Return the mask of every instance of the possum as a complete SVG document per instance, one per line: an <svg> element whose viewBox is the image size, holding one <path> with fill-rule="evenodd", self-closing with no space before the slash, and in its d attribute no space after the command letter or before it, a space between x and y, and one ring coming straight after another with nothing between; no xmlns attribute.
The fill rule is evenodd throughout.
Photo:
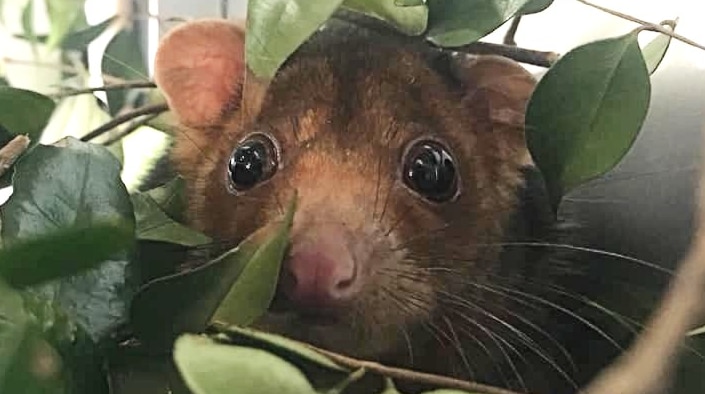
<svg viewBox="0 0 705 394"><path fill-rule="evenodd" d="M162 39L155 61L155 79L180 127L169 159L186 183L188 224L215 239L213 249L226 250L266 225L281 219L283 207L296 192L298 205L276 295L269 311L254 326L344 354L391 365L491 384L522 392L575 393L629 345L634 333L611 314L587 302L602 287L592 282L594 257L581 259L550 247L568 240L570 227L558 220L550 205L540 173L534 166L524 138L524 112L537 80L518 63L496 55L473 56L439 50L417 40L334 22L319 30L289 57L271 81L262 81L246 68L244 31L238 24L217 20L199 20L175 28Z"/></svg>

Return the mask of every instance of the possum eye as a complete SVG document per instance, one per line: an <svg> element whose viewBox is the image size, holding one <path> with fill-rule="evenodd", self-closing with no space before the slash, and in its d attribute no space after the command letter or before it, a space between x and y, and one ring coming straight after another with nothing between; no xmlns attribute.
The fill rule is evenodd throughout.
<svg viewBox="0 0 705 394"><path fill-rule="evenodd" d="M449 200L457 194L458 185L456 169L454 159L445 147L434 141L418 141L408 150L403 160L403 180L406 185L429 200L436 202L441 202Z"/></svg>
<svg viewBox="0 0 705 394"><path fill-rule="evenodd" d="M243 191L249 189L270 178L274 173L277 167L277 151L271 138L263 134L253 134L242 142L233 152L228 163L228 173L231 186L237 191Z"/></svg>

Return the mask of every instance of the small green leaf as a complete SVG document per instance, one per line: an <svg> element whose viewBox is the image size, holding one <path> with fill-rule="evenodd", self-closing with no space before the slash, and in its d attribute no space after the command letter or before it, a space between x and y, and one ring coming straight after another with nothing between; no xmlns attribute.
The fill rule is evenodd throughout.
<svg viewBox="0 0 705 394"><path fill-rule="evenodd" d="M27 37L31 44L33 52L36 58L37 52L36 46L38 39L34 27L34 1L28 1L25 5L22 11L21 18L22 28L24 33Z"/></svg>
<svg viewBox="0 0 705 394"><path fill-rule="evenodd" d="M210 238L201 233L179 223L170 218L148 194L144 193L138 193L131 196L134 208L136 221L137 237L140 240L146 240L166 242L187 246L198 246L207 244L213 242Z"/></svg>
<svg viewBox="0 0 705 394"><path fill-rule="evenodd" d="M258 270L252 267L256 254L269 254L274 246L281 246L281 240L288 232L294 208L293 204L284 221L281 225L266 227L248 237L234 249L227 252L216 259L195 269L154 280L141 288L133 299L130 314L133 327L137 336L144 341L160 345L169 344L175 337L184 332L200 333L204 330L218 308L234 287L241 289L237 284L243 279L249 280L241 275L247 267L252 272ZM243 317L248 319L265 301L261 299L247 299L244 303L251 302L255 305L246 308L242 317L237 314L233 321L225 320L226 325L241 324ZM266 277L254 279L261 282L245 285L246 289L253 287L257 293L267 293L264 289L269 289L269 283L278 279ZM270 268L280 262L263 261ZM228 305L244 301L236 299L229 301ZM271 298L266 300L266 309ZM252 280L252 273L247 276Z"/></svg>
<svg viewBox="0 0 705 394"><path fill-rule="evenodd" d="M87 270L108 259L117 253L130 248L134 238L132 225L118 224L100 224L63 230L34 239L24 240L14 243L9 247L0 250L0 276L11 285L18 288L32 286L55 279L72 275Z"/></svg>
<svg viewBox="0 0 705 394"><path fill-rule="evenodd" d="M408 4L402 5L397 4L398 0L344 0L343 6L355 11L369 15L387 22L403 33L409 35L416 36L424 33L427 27L428 17L428 8L423 3L419 5L413 6Z"/></svg>
<svg viewBox="0 0 705 394"><path fill-rule="evenodd" d="M76 50L81 51L86 49L88 45L101 35L109 27L114 23L117 17L111 17L103 22L69 34L61 41L61 48L65 50Z"/></svg>
<svg viewBox="0 0 705 394"><path fill-rule="evenodd" d="M655 72L662 61L670 45L671 40L671 36L664 34L658 34L658 36L642 49L642 51L647 67L649 74L653 74ZM674 31L677 23L677 21L670 21L664 24L670 27L671 31Z"/></svg>
<svg viewBox="0 0 705 394"><path fill-rule="evenodd" d="M142 40L141 32L136 28L121 30L110 42L107 47L102 60L102 70L104 75L108 75L120 78L127 81L148 81L147 63L144 57L141 44ZM137 90L119 90L106 92L110 114L114 116L128 103L133 104L142 95L136 94Z"/></svg>
<svg viewBox="0 0 705 394"><path fill-rule="evenodd" d="M321 354L313 350L305 344L282 336L252 329L234 326L229 326L218 330L227 336L229 342L237 345L255 347L271 352L284 359L293 363L301 359L314 363L318 365L337 372L350 372L349 370L340 366Z"/></svg>
<svg viewBox="0 0 705 394"><path fill-rule="evenodd" d="M5 129L13 136L27 134L31 140L33 144L37 143L55 108L55 103L48 97L32 91L8 87L0 87L0 124Z"/></svg>
<svg viewBox="0 0 705 394"><path fill-rule="evenodd" d="M650 85L649 76L637 40L638 35L634 32L623 36L599 41L580 46L568 53L553 66L540 81L528 105L526 120L526 131L528 146L535 162L544 176L552 202L556 209L562 196L575 187L612 169L629 150L641 127L648 109L650 98Z"/></svg>
<svg viewBox="0 0 705 394"><path fill-rule="evenodd" d="M519 10L518 14L525 15L537 13L543 11L549 7L553 2L553 0L530 0Z"/></svg>
<svg viewBox="0 0 705 394"><path fill-rule="evenodd" d="M177 175L176 177L162 186L149 190L146 192L159 207L161 210L174 220L181 222L184 218L183 216L187 206L187 203L184 191L185 186L185 182L183 178Z"/></svg>
<svg viewBox="0 0 705 394"><path fill-rule="evenodd" d="M278 69L291 54L321 26L325 23L341 4L343 0L312 1L308 0L250 0L248 6L246 44L246 59L248 67L258 77L269 80L273 77Z"/></svg>
<svg viewBox="0 0 705 394"><path fill-rule="evenodd" d="M2 221L2 238L6 247L69 228L86 227L101 223L126 223L134 227L134 218L128 193L120 179L120 164L111 153L101 146L67 138L52 146L39 145L17 163L13 182L14 192L9 200L0 210ZM125 316L126 300L131 298L130 266L126 259L130 251L126 250L118 256L85 273L54 281L30 290L65 309L69 316L83 326L93 339L99 339L117 324L121 323Z"/></svg>
<svg viewBox="0 0 705 394"><path fill-rule="evenodd" d="M45 0L51 22L51 27L49 35L47 39L47 45L51 48L57 47L71 30L82 14L85 0Z"/></svg>
<svg viewBox="0 0 705 394"><path fill-rule="evenodd" d="M263 350L219 344L207 338L190 335L184 335L177 340L174 347L174 359L179 370L189 388L196 394L223 394L235 392L242 394L315 394L316 390L312 387L300 370L283 360Z"/></svg>
<svg viewBox="0 0 705 394"><path fill-rule="evenodd" d="M429 13L429 26L426 37L435 44L444 47L455 47L469 44L483 37L496 29L520 11L530 0L428 0Z"/></svg>
<svg viewBox="0 0 705 394"><path fill-rule="evenodd" d="M264 314L272 300L275 292L282 260L289 244L289 235L296 206L296 199L294 196L287 210L282 223L278 227L274 234L261 245L246 264L242 272L218 307L210 321L228 325L248 325Z"/></svg>

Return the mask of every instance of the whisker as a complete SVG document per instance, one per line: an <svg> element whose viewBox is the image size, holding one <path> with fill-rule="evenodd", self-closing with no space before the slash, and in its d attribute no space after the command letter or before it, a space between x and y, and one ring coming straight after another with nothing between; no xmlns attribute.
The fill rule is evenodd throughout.
<svg viewBox="0 0 705 394"><path fill-rule="evenodd" d="M655 270L669 275L673 275L673 271L650 262L633 257L614 252L605 251L603 250L566 244L562 244L545 242L498 242L500 243L477 244L473 244L476 246L485 246L489 247L500 246L537 247L542 247L564 249L589 253L626 260Z"/></svg>
<svg viewBox="0 0 705 394"><path fill-rule="evenodd" d="M462 306L467 306L473 308L488 317L494 320L514 334L518 338L520 342L524 344L532 351L552 367L572 385L577 390L578 386L570 376L561 368L557 364L537 343L521 330L520 330L510 323L476 304L471 302L456 295L448 293L440 290L439 293L452 300L449 302Z"/></svg>
<svg viewBox="0 0 705 394"><path fill-rule="evenodd" d="M527 391L526 385L522 377L511 358L506 352L504 348L500 343L498 339L500 338L493 333L483 325L468 317L464 314L458 311L454 311L459 317L467 322L467 323L476 327L486 334L495 344L518 380L521 385L523 390ZM509 384L508 380L506 380L505 383ZM503 341L506 347L506 341Z"/></svg>
<svg viewBox="0 0 705 394"><path fill-rule="evenodd" d="M473 370L470 366L470 364L465 354L465 352L459 339L451 323L446 316L443 316L443 320L447 327L453 339L452 343L457 352L471 379L475 379L475 374Z"/></svg>

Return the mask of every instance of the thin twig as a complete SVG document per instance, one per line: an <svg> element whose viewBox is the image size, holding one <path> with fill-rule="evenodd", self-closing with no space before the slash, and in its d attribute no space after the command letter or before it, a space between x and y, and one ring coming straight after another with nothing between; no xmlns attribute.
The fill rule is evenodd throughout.
<svg viewBox="0 0 705 394"><path fill-rule="evenodd" d="M86 142L96 138L120 125L125 123L131 120L145 115L160 114L168 110L168 104L156 104L142 107L119 116L106 123L90 132L80 139L85 142Z"/></svg>
<svg viewBox="0 0 705 394"><path fill-rule="evenodd" d="M104 86L81 89L66 89L59 93L52 95L53 98L61 99L67 97L98 92L101 91L109 91L130 89L139 88L155 88L156 86L153 82L147 81L129 81L122 83L112 83Z"/></svg>
<svg viewBox="0 0 705 394"><path fill-rule="evenodd" d="M318 348L311 345L307 345L312 349L320 353L335 362L343 366L356 370L363 369L394 379L399 379L419 383L448 388L463 390L485 394L518 394L516 392L479 383L461 380L448 377L404 369L386 366L375 362L360 360Z"/></svg>
<svg viewBox="0 0 705 394"><path fill-rule="evenodd" d="M162 113L155 113L134 122L130 125L126 129L121 131L116 135L110 139L104 142L103 145L108 146L113 144L117 142L131 134L140 128L146 125L151 121L157 118Z"/></svg>
<svg viewBox="0 0 705 394"><path fill-rule="evenodd" d="M523 16L519 15L514 18L509 28L505 34L503 41L503 44L511 46L517 46L515 39L516 34L518 30L519 25Z"/></svg>
<svg viewBox="0 0 705 394"><path fill-rule="evenodd" d="M655 31L666 35L699 49L705 50L705 46L697 43L687 38L667 29L660 25L645 21L629 15L592 3L586 0L575 0L577 1L591 7L615 16L641 25L649 30Z"/></svg>
<svg viewBox="0 0 705 394"><path fill-rule="evenodd" d="M546 52L527 49L514 46L481 42L477 42L462 46L456 47L443 47L434 45L431 41L427 41L428 44L441 51L450 50L473 54L490 54L504 56L519 62L548 68L559 59L559 55L553 52ZM412 37L404 36L390 26L385 24L374 18L361 14L350 11L338 10L333 14L332 18L376 32L383 35L390 35L411 41L415 40L419 40L419 37Z"/></svg>
<svg viewBox="0 0 705 394"><path fill-rule="evenodd" d="M26 150L29 146L31 141L29 137L25 135L18 135L4 146L0 150L0 176L4 175L5 173Z"/></svg>
<svg viewBox="0 0 705 394"><path fill-rule="evenodd" d="M454 48L448 48L456 51L466 53L482 55L500 55L514 60L518 62L548 68L552 66L560 57L558 53L532 50L509 45L498 44L482 42L475 42L470 44Z"/></svg>

